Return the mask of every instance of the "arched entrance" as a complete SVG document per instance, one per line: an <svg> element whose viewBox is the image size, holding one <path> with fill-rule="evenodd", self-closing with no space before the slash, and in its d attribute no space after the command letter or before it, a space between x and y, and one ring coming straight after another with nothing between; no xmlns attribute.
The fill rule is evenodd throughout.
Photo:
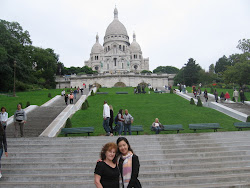
<svg viewBox="0 0 250 188"><path fill-rule="evenodd" d="M117 82L114 86L115 87L126 87L125 83L121 82Z"/></svg>

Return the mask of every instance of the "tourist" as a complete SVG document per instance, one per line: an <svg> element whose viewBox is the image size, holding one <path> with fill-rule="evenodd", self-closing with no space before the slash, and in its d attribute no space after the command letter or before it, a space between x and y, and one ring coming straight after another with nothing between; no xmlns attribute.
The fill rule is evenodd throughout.
<svg viewBox="0 0 250 188"><path fill-rule="evenodd" d="M118 149L117 151L119 160L118 161L118 165L121 177L122 183L122 187L125 188L140 188L142 187L139 180L138 179L140 165L138 156L134 154L134 153L128 141L125 137L120 137L117 139L117 143Z"/></svg>
<svg viewBox="0 0 250 188"><path fill-rule="evenodd" d="M118 135L121 136L122 134L122 132L124 128L124 121L125 121L123 117L123 111L124 110L120 109L118 115Z"/></svg>
<svg viewBox="0 0 250 188"><path fill-rule="evenodd" d="M64 98L66 105L68 104L68 94L66 92Z"/></svg>
<svg viewBox="0 0 250 188"><path fill-rule="evenodd" d="M78 85L77 92L78 94L80 90L80 87Z"/></svg>
<svg viewBox="0 0 250 188"><path fill-rule="evenodd" d="M152 128L151 129L156 132L157 135L158 133L159 135L160 131L164 130L164 128L162 124L160 123L158 117L157 119L156 117L155 122L152 123Z"/></svg>
<svg viewBox="0 0 250 188"><path fill-rule="evenodd" d="M3 152L4 150L5 152L5 156L8 157L7 146L7 144L6 135L3 127L1 123L0 126L0 178L2 177L1 170L1 159Z"/></svg>
<svg viewBox="0 0 250 188"><path fill-rule="evenodd" d="M133 118L130 114L129 114L127 109L125 109L125 114L123 115L124 121L125 119L124 124L124 135L126 135L127 131L127 129L130 136L131 134L131 124L132 124L134 119Z"/></svg>
<svg viewBox="0 0 250 188"><path fill-rule="evenodd" d="M104 101L103 110L103 125L104 129L106 132L106 136L109 136L110 134L109 122L110 116L110 109L107 103L107 101Z"/></svg>
<svg viewBox="0 0 250 188"><path fill-rule="evenodd" d="M0 117L0 124L3 126L4 130L6 129L8 117L8 113L6 112L6 108L4 107L1 108Z"/></svg>
<svg viewBox="0 0 250 188"><path fill-rule="evenodd" d="M70 99L70 104L73 104L73 101L74 97L72 93L71 93L69 97Z"/></svg>
<svg viewBox="0 0 250 188"><path fill-rule="evenodd" d="M193 89L193 93L196 99L197 93L197 91L195 87Z"/></svg>
<svg viewBox="0 0 250 188"><path fill-rule="evenodd" d="M244 104L245 98L244 92L241 88L240 93L240 99L242 103L243 104Z"/></svg>
<svg viewBox="0 0 250 188"><path fill-rule="evenodd" d="M112 105L109 105L110 111L110 117L109 122L110 132L110 136L113 136L113 128L114 114L113 116L114 112L113 114L113 109Z"/></svg>
<svg viewBox="0 0 250 188"><path fill-rule="evenodd" d="M65 96L65 91L64 89L61 93L61 96Z"/></svg>
<svg viewBox="0 0 250 188"><path fill-rule="evenodd" d="M83 95L83 90L85 89L81 88L80 91L81 91L81 95Z"/></svg>
<svg viewBox="0 0 250 188"><path fill-rule="evenodd" d="M118 167L116 161L116 156L117 146L116 144L111 142L104 145L102 149L100 154L101 160L98 161L95 168L94 177L94 181L97 188L119 188L119 177L120 175Z"/></svg>
<svg viewBox="0 0 250 188"><path fill-rule="evenodd" d="M18 125L20 128L20 134L22 138L24 135L23 131L24 129L24 124L26 123L27 117L25 111L21 108L21 104L18 104L17 107L17 109L14 115L14 119L15 131L15 137L19 136L18 135Z"/></svg>
<svg viewBox="0 0 250 188"><path fill-rule="evenodd" d="M233 93L233 96L235 100L235 102L238 102L239 92L235 89Z"/></svg>
<svg viewBox="0 0 250 188"><path fill-rule="evenodd" d="M74 93L74 97L76 100L77 91L76 87L73 93Z"/></svg>
<svg viewBox="0 0 250 188"><path fill-rule="evenodd" d="M215 101L218 103L218 91L217 93L216 88L214 92Z"/></svg>
<svg viewBox="0 0 250 188"><path fill-rule="evenodd" d="M225 93L225 98L227 102L229 102L230 96L228 92Z"/></svg>
<svg viewBox="0 0 250 188"><path fill-rule="evenodd" d="M220 96L220 101L223 103L225 100L224 96L225 98L225 96L223 92L222 92Z"/></svg>
<svg viewBox="0 0 250 188"><path fill-rule="evenodd" d="M208 99L208 94L206 88L204 91L204 97L207 103Z"/></svg>

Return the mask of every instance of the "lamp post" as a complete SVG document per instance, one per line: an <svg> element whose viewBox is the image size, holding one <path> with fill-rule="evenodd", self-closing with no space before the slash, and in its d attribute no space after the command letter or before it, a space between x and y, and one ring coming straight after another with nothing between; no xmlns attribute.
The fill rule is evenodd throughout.
<svg viewBox="0 0 250 188"><path fill-rule="evenodd" d="M16 61L14 59L14 79L13 92L13 97L17 96L16 95L15 90L15 84L16 70Z"/></svg>

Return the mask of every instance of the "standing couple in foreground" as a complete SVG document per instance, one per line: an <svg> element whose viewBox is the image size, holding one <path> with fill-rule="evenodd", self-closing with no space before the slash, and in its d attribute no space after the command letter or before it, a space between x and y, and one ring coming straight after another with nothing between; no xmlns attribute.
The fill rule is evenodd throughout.
<svg viewBox="0 0 250 188"><path fill-rule="evenodd" d="M125 137L118 137L116 144L112 142L105 144L102 149L100 155L101 159L96 165L95 172L95 184L97 188L141 188L141 185L138 179L139 169L140 165L138 156L134 154L132 149L128 141Z"/></svg>

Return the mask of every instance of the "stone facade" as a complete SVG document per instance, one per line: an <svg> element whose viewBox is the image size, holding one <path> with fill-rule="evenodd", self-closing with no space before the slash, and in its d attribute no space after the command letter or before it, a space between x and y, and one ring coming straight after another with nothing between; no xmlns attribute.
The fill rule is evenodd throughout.
<svg viewBox="0 0 250 188"><path fill-rule="evenodd" d="M88 66L99 73L103 73L140 72L143 70L149 70L149 58L143 58L143 57L140 45L137 42L135 32L133 35L133 42L130 44L128 35L125 26L119 21L118 16L118 11L115 7L114 14L114 19L107 28L105 33L103 47L99 42L99 37L100 36L96 35L96 42L93 46L91 50L89 61L85 61L85 66Z"/></svg>
<svg viewBox="0 0 250 188"><path fill-rule="evenodd" d="M173 86L174 81L173 79L175 75L176 74L163 74L159 75L155 74L148 74L126 73L120 73L114 74L104 73L106 74L90 75L83 75L79 76L75 75L72 75L68 77L56 77L57 88L60 89L64 88L77 87L78 87L82 88L84 83L87 87L90 85L100 85L103 87L109 87L107 88L120 86L127 87L135 87L139 84L141 83L145 83L149 85L154 88L161 88L165 86Z"/></svg>

